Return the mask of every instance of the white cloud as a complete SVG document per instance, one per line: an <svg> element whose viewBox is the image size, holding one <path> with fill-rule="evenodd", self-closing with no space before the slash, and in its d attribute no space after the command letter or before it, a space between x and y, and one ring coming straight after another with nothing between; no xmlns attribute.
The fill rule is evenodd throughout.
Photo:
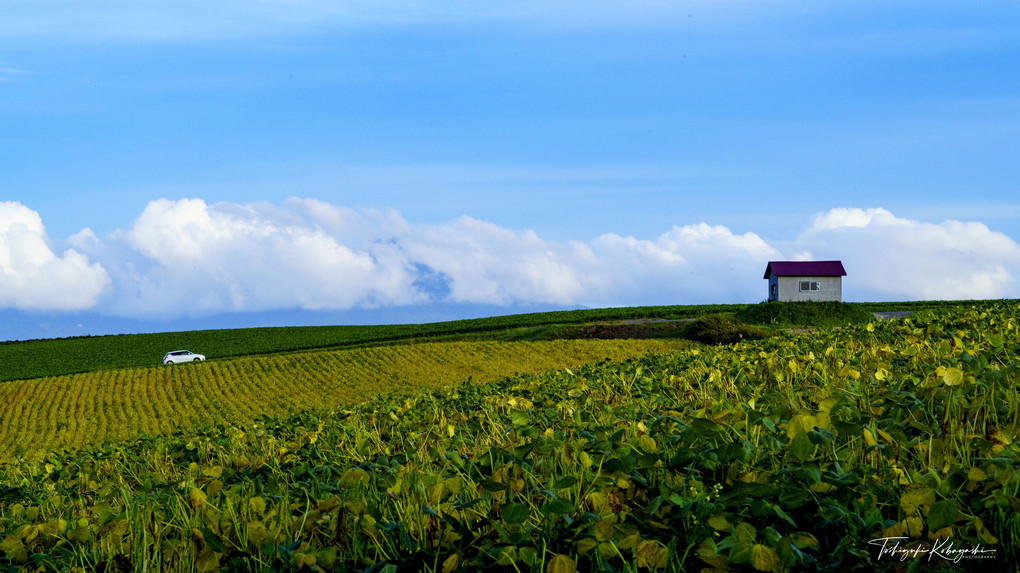
<svg viewBox="0 0 1020 573"><path fill-rule="evenodd" d="M591 241L551 242L532 230L518 231L466 216L437 226L410 222L394 211L355 210L313 199L293 199L277 204L206 203L199 199L153 200L128 228L100 238L87 228L66 240L71 247L58 257L50 247L38 214L17 203L0 203L0 306L27 308L92 308L121 316L168 317L293 308L322 309L372 308L445 302L493 304L539 304L595 306L756 302L765 298L765 282L760 278L767 260L841 258L848 270L843 289L846 300L888 300L1019 297L1016 278L1020 268L1020 245L981 223L950 220L932 223L901 218L884 209L836 208L817 215L793 241L771 244L755 233L740 233L705 223L678 225L652 239L607 233Z"/></svg>
<svg viewBox="0 0 1020 573"><path fill-rule="evenodd" d="M757 280L769 259L781 258L781 253L754 233L735 234L726 227L699 224L676 226L653 242L610 234L604 235L595 241L593 249L605 268L604 272L611 278L600 304L677 304L756 301L764 298ZM618 303L613 300L622 297Z"/></svg>
<svg viewBox="0 0 1020 573"><path fill-rule="evenodd" d="M0 83L11 81L17 77L29 74L29 72L5 66L4 62L0 61Z"/></svg>
<svg viewBox="0 0 1020 573"><path fill-rule="evenodd" d="M844 296L859 299L960 299L1009 298L1018 296L1016 274L1020 269L1020 246L1010 237L991 230L983 223L948 220L938 223L929 223L897 217L885 209L833 209L818 216L807 230L796 241L797 247L820 259L840 258L849 273L845 281Z"/></svg>
<svg viewBox="0 0 1020 573"><path fill-rule="evenodd" d="M896 219L894 215L886 209L880 208L861 209L857 208L833 208L826 212L816 215L807 231L813 232L837 229L847 227L853 227L858 228L867 227L873 223L877 225L885 225L906 224L904 220Z"/></svg>
<svg viewBox="0 0 1020 573"><path fill-rule="evenodd" d="M111 279L101 265L89 262L88 258L74 249L67 249L58 257L51 248L41 218L36 212L17 202L0 202L0 308L7 307L43 310L68 310L92 308Z"/></svg>
<svg viewBox="0 0 1020 573"><path fill-rule="evenodd" d="M578 254L576 245L559 245L543 241L533 230L519 233L482 221L465 216L449 224L413 226L400 239L401 250L412 260L425 265L449 277L450 300L457 302L508 304L514 302L573 304L582 298L586 280L582 273L585 256Z"/></svg>
<svg viewBox="0 0 1020 573"><path fill-rule="evenodd" d="M355 250L304 216L309 210L317 212L320 219L336 222L333 207L312 201L301 204L306 213L267 204L240 205L228 203L209 205L198 199L183 199L178 201L160 200L151 202L130 228L114 237L145 258L128 280L133 281L117 304L117 313L140 314L204 314L284 308L333 309L411 304L422 300L410 286L415 277L392 245L371 243Z"/></svg>

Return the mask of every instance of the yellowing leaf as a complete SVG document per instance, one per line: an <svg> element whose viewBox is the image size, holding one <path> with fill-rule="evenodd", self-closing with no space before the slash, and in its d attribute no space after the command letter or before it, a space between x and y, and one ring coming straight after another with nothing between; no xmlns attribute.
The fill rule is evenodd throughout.
<svg viewBox="0 0 1020 573"><path fill-rule="evenodd" d="M194 487L189 491L189 499L190 505L194 508L198 508L205 504L206 500L206 494L198 488Z"/></svg>
<svg viewBox="0 0 1020 573"><path fill-rule="evenodd" d="M901 522L896 522L891 526L883 529L882 537L903 537L906 531L905 523Z"/></svg>
<svg viewBox="0 0 1020 573"><path fill-rule="evenodd" d="M613 536L613 524L608 518L595 524L595 539L600 542L612 540Z"/></svg>
<svg viewBox="0 0 1020 573"><path fill-rule="evenodd" d="M249 505L251 509L256 515L261 516L265 513L266 505L264 498L260 497L253 497L249 499Z"/></svg>
<svg viewBox="0 0 1020 573"><path fill-rule="evenodd" d="M828 414L835 405L839 402L840 398L831 396L824 399L818 403L818 409L822 412Z"/></svg>
<svg viewBox="0 0 1020 573"><path fill-rule="evenodd" d="M786 432L789 438L794 438L799 433L813 430L818 424L818 420L814 415L808 414L800 414L791 419L787 426Z"/></svg>
<svg viewBox="0 0 1020 573"><path fill-rule="evenodd" d="M655 440L651 436L647 435L642 435L637 439L637 443L638 447L646 452L651 453L655 453L657 450L657 445Z"/></svg>
<svg viewBox="0 0 1020 573"><path fill-rule="evenodd" d="M6 538L0 547L5 553L6 558L16 563L25 563L28 559L28 552L23 542L19 540L12 539L13 536Z"/></svg>
<svg viewBox="0 0 1020 573"><path fill-rule="evenodd" d="M894 445L894 440L890 434L881 429L877 429L879 436L889 445Z"/></svg>
<svg viewBox="0 0 1020 573"><path fill-rule="evenodd" d="M710 538L704 541L696 548L695 553L701 560L710 565L716 570L726 570L726 566L728 561L727 557L719 554L717 544Z"/></svg>
<svg viewBox="0 0 1020 573"><path fill-rule="evenodd" d="M597 550L600 557L608 560L622 555L616 545L611 542L602 542L597 545Z"/></svg>
<svg viewBox="0 0 1020 573"><path fill-rule="evenodd" d="M593 461L591 457L587 452L581 451L578 455L578 462L586 469L590 468L593 464Z"/></svg>
<svg viewBox="0 0 1020 573"><path fill-rule="evenodd" d="M650 540L640 542L635 552L638 567L643 567L653 569L662 569L666 567L668 552L668 548L657 541Z"/></svg>
<svg viewBox="0 0 1020 573"><path fill-rule="evenodd" d="M920 517L909 517L904 521L907 535L914 538L919 538L922 534L924 523Z"/></svg>
<svg viewBox="0 0 1020 573"><path fill-rule="evenodd" d="M447 490L454 495L458 495L461 491L462 485L461 479L458 477L451 477L446 479L445 479L443 483L446 490Z"/></svg>
<svg viewBox="0 0 1020 573"><path fill-rule="evenodd" d="M326 570L332 569L337 559L337 552L335 548L331 547L326 548L321 550L315 555L317 564L324 567Z"/></svg>
<svg viewBox="0 0 1020 573"><path fill-rule="evenodd" d="M728 532L731 530L732 526L723 514L718 514L708 518L708 525L717 531L724 532Z"/></svg>
<svg viewBox="0 0 1020 573"><path fill-rule="evenodd" d="M878 444L873 433L867 428L863 428L863 436L867 447L873 446L877 446Z"/></svg>
<svg viewBox="0 0 1020 573"><path fill-rule="evenodd" d="M907 515L915 514L920 510L927 511L935 502L935 493L930 487L918 484L912 484L904 488L905 490L900 499L900 506Z"/></svg>
<svg viewBox="0 0 1020 573"><path fill-rule="evenodd" d="M757 530L751 525L745 522L741 522L736 525L734 532L734 535L739 543L744 544L749 544L754 543L757 535Z"/></svg>
<svg viewBox="0 0 1020 573"><path fill-rule="evenodd" d="M760 544L755 544L751 549L751 563L754 568L759 571L778 573L782 567L780 558L773 548Z"/></svg>
<svg viewBox="0 0 1020 573"><path fill-rule="evenodd" d="M816 537L809 533L803 532L795 532L790 534L790 540L797 548L802 549L809 547L818 547L819 543Z"/></svg>
<svg viewBox="0 0 1020 573"><path fill-rule="evenodd" d="M220 567L220 560L221 554L214 551L208 548L205 548L197 555L195 563L196 568L199 573L206 573L218 570Z"/></svg>
<svg viewBox="0 0 1020 573"><path fill-rule="evenodd" d="M978 534L982 541L991 545L995 545L998 544L998 538L991 534L991 532L984 526L983 522L980 518L975 516L973 519L973 523Z"/></svg>
<svg viewBox="0 0 1020 573"><path fill-rule="evenodd" d="M963 384L964 380L964 374L962 370L954 367L951 367L946 369L943 375L943 380L947 386L957 386Z"/></svg>
<svg viewBox="0 0 1020 573"><path fill-rule="evenodd" d="M576 564L572 557L558 553L551 558L546 568L546 573L576 573Z"/></svg>

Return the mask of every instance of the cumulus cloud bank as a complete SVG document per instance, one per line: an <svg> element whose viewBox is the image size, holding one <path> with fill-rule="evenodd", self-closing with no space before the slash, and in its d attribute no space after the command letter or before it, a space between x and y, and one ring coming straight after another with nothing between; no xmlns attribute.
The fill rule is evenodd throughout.
<svg viewBox="0 0 1020 573"><path fill-rule="evenodd" d="M820 214L797 240L798 244L811 251L839 254L848 270L853 269L853 278L847 276L845 296L852 297L857 293L876 299L961 299L1014 298L1019 296L1015 275L1020 268L1020 246L1011 238L980 223L949 220L936 224L900 218L885 209L851 209L841 208Z"/></svg>
<svg viewBox="0 0 1020 573"><path fill-rule="evenodd" d="M416 224L394 211L355 210L312 199L294 199L278 204L207 203L201 199L153 200L130 226L102 238L86 230L66 240L70 247L56 256L37 213L19 203L0 203L0 308L95 309L120 316L167 317L293 308L325 310L406 306L433 302L607 306L618 305L756 302L766 297L761 275L767 261L799 258L842 259L849 273L843 291L848 300L988 298L1018 297L1016 275L1020 267L1020 248L1014 240L977 222L944 221L935 224L900 218L883 209L838 208L817 215L795 239L771 244L754 233L737 234L725 227L702 223L679 225L649 239L607 233L589 241L550 242L531 230L516 231L466 216L441 224Z"/></svg>
<svg viewBox="0 0 1020 573"><path fill-rule="evenodd" d="M32 309L76 310L93 307L97 302L99 295L110 283L109 277L100 264L89 262L86 256L73 249L67 249L59 256L53 252L40 217L36 212L17 202L0 202L0 308L9 307Z"/></svg>

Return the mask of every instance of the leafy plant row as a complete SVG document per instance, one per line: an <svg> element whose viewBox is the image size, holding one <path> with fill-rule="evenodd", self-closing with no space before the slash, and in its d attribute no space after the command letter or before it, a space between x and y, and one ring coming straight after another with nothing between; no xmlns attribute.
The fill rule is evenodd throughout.
<svg viewBox="0 0 1020 573"><path fill-rule="evenodd" d="M501 333L515 329L627 319L683 319L721 313L736 313L753 305L733 304L729 305L682 305L611 308L535 313L424 324L256 328L70 338L0 343L0 382L120 368L139 367L157 364L168 350L187 349L204 354L213 359L314 349L355 347L434 337L487 333L495 337ZM919 310L993 304L994 301L916 301L891 303L853 303L848 306L868 312L884 310Z"/></svg>
<svg viewBox="0 0 1020 573"><path fill-rule="evenodd" d="M611 308L536 313L422 324L351 326L275 327L85 337L0 343L0 382L111 369L157 365L166 352L178 349L189 349L214 359L315 349L343 348L471 333L493 333L515 329L550 325L639 318L686 318L720 312L730 312L744 305L677 305L673 306Z"/></svg>
<svg viewBox="0 0 1020 573"><path fill-rule="evenodd" d="M949 571L961 569L1015 570L1020 537L1018 460L1020 307L1012 302L987 307L718 347L657 353L624 362L602 362L582 368L460 384L451 389L381 397L340 412L307 413L129 442L5 466L0 504L1 549L9 567L50 570L276 571L544 571Z"/></svg>
<svg viewBox="0 0 1020 573"><path fill-rule="evenodd" d="M623 358L651 350L678 347L678 343L633 340L601 341L561 341L534 343L467 342L421 344L263 356L171 366L112 370L0 384L0 459L39 456L52 449L76 449L108 441L123 440L228 422L240 424L260 416L350 404L392 391L437 388L468 378L486 380L518 372L533 372L576 365L608 357Z"/></svg>

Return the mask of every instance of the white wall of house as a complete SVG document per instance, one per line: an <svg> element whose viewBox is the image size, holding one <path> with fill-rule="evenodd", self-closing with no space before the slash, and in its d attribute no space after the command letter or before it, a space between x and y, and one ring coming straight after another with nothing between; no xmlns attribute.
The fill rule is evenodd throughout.
<svg viewBox="0 0 1020 573"><path fill-rule="evenodd" d="M773 274L769 278L769 300L788 301L842 301L841 284L841 276L810 277L790 276L777 276Z"/></svg>

